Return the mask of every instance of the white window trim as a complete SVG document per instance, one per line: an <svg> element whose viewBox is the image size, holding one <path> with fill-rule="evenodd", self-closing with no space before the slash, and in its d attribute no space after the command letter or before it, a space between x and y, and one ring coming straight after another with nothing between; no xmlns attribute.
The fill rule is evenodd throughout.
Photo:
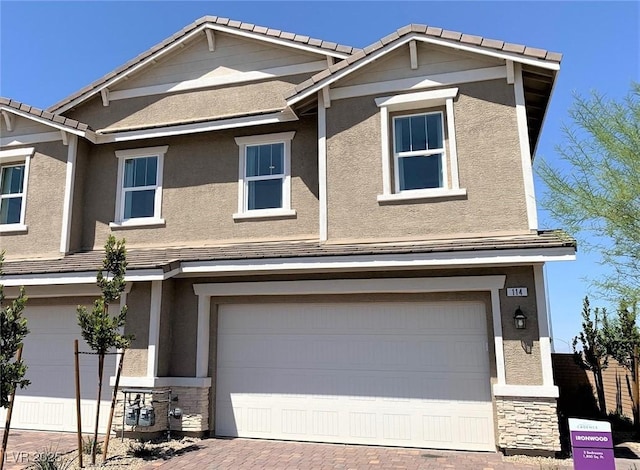
<svg viewBox="0 0 640 470"><path fill-rule="evenodd" d="M296 217L296 211L291 208L291 142L295 134L295 130L288 132L240 137L234 138L239 148L238 199L238 212L232 215L234 220L292 217ZM248 181L258 179L267 179L270 177L253 177L249 178L245 176L246 160L246 146L273 144L280 143L284 144L283 173L284 177L277 176L278 179L283 178L282 199L282 208L275 208L251 210L247 209L247 186Z"/></svg>
<svg viewBox="0 0 640 470"><path fill-rule="evenodd" d="M458 197L467 195L466 189L460 188L459 183L457 148L453 107L453 99L458 95L458 88L450 88L437 90L412 93L376 98L376 105L380 108L381 124L381 143L383 190L382 194L377 197L379 203L399 201L413 201L434 198ZM406 111L434 107L443 105L446 109L446 122L448 138L448 145L444 145L443 160L443 187L403 191L399 191L399 179L398 168L394 150L393 155L395 165L393 175L391 173L391 142L394 130L389 128L389 112ZM447 166L450 166L451 179L447 178L449 173ZM392 187L392 181L395 182L395 192Z"/></svg>
<svg viewBox="0 0 640 470"><path fill-rule="evenodd" d="M440 116L442 127L442 149L428 149L421 151L399 152L395 152L395 144L393 149L395 186L397 194L402 194L410 197L418 192L428 191L432 189L443 189L448 188L447 152L445 143L444 126L445 120L443 112L439 111L407 114L393 117L392 122L391 134L394 136L394 145L395 143L395 121L399 118L405 118L415 116L424 116L432 114L436 114ZM437 188L430 188L411 190L400 190L400 172L398 171L401 158L416 156L431 156L429 155L441 154L442 186Z"/></svg>
<svg viewBox="0 0 640 470"><path fill-rule="evenodd" d="M22 200L20 219L20 223L6 224L0 224L0 233L15 233L26 232L28 228L25 223L27 202L28 186L30 162L35 150L32 146L27 148L22 148L0 151L0 168L3 167L15 166L24 164L25 168L23 178L23 190L21 194Z"/></svg>
<svg viewBox="0 0 640 470"><path fill-rule="evenodd" d="M151 147L116 151L115 154L118 159L117 185L115 217L113 222L108 225L112 228L141 227L165 226L165 220L161 218L164 156L168 149L168 146L159 146L157 147ZM156 176L156 185L137 188L137 190L148 189L155 189L154 209L154 213L153 217L144 217L124 219L124 172L125 160L130 159L148 157L154 157L155 155L158 159L158 164Z"/></svg>

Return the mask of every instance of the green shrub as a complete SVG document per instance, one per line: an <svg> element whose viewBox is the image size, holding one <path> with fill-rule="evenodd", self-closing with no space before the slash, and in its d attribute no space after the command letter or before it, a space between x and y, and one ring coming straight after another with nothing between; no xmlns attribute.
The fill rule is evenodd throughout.
<svg viewBox="0 0 640 470"><path fill-rule="evenodd" d="M85 454L90 455L92 451L93 441L94 441L93 437L83 437L82 444L82 448L83 454ZM100 441L96 441L96 453L98 454L102 454L102 444Z"/></svg>

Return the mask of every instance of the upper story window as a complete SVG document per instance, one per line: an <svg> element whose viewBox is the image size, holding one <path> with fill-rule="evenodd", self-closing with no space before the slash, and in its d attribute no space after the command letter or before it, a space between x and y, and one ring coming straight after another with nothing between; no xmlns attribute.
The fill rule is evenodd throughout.
<svg viewBox="0 0 640 470"><path fill-rule="evenodd" d="M0 232L20 232L28 230L25 224L27 185L30 159L34 152L34 148L23 148L19 149L0 151Z"/></svg>
<svg viewBox="0 0 640 470"><path fill-rule="evenodd" d="M445 168L444 155L445 157L443 126L443 117L441 112L393 117L394 162L395 174L395 186L400 191L407 191L431 188L442 188L446 176L442 173Z"/></svg>
<svg viewBox="0 0 640 470"><path fill-rule="evenodd" d="M116 151L116 155L119 161L116 203L115 223L110 223L111 227L146 225L163 225L164 221L161 217L162 187L163 161L168 146L144 148L120 151Z"/></svg>
<svg viewBox="0 0 640 470"><path fill-rule="evenodd" d="M24 198L24 182L25 164L5 166L1 167L0 183L0 224L13 224L20 223Z"/></svg>
<svg viewBox="0 0 640 470"><path fill-rule="evenodd" d="M296 212L290 206L291 187L290 178L291 144L295 131L282 133L244 137L240 137L235 139L239 147L239 185L238 212L234 215L234 219L274 217L295 216Z"/></svg>
<svg viewBox="0 0 640 470"><path fill-rule="evenodd" d="M375 100L380 110L382 150L383 193L377 197L380 203L399 201L461 196L466 195L466 190L459 188L458 167L453 106L453 99L457 95L458 89L454 88L382 97Z"/></svg>

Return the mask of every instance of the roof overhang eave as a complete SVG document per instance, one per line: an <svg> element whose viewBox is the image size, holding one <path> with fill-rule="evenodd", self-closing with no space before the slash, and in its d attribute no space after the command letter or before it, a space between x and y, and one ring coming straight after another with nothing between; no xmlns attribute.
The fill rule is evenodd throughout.
<svg viewBox="0 0 640 470"><path fill-rule="evenodd" d="M437 252L363 255L313 256L278 258L196 261L183 261L169 270L161 268L138 269L128 270L125 280L129 282L164 280L174 277L210 276L287 273L338 272L431 269L540 264L555 261L575 261L575 245L558 247L510 249L493 249ZM95 283L96 272L85 271L83 272L69 272L5 275L1 278L4 285L8 287L25 286L79 284Z"/></svg>
<svg viewBox="0 0 640 470"><path fill-rule="evenodd" d="M93 143L96 143L96 133L90 130L81 130L37 116L21 110L8 106L0 105L0 111L8 112L20 117L30 120L64 132L86 138Z"/></svg>
<svg viewBox="0 0 640 470"><path fill-rule="evenodd" d="M292 106L323 88L332 84L381 57L413 40L442 46L464 51L477 53L486 56L517 62L555 71L560 70L560 64L557 62L521 56L522 55L505 51L500 51L487 47L477 46L426 36L420 33L412 32L394 41L387 44L357 61L352 63L296 94L287 99L287 105Z"/></svg>

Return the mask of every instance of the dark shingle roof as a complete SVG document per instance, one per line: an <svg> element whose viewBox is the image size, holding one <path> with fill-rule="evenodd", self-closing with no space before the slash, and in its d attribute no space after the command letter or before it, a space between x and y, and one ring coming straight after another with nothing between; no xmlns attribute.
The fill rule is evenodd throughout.
<svg viewBox="0 0 640 470"><path fill-rule="evenodd" d="M205 24L216 25L234 29L244 32L249 32L268 37L288 41L294 44L302 44L321 51L332 52L347 55L359 50L350 46L348 46L283 31L215 16L203 16L163 41L150 48L116 69L48 108L49 112L56 112L70 103L79 99L85 100L97 93L97 88L104 84L118 75L123 74L146 59L164 49L181 40L188 34Z"/></svg>
<svg viewBox="0 0 640 470"><path fill-rule="evenodd" d="M541 232L514 236L477 237L405 242L330 244L322 244L316 241L253 243L249 243L191 248L141 249L129 249L127 255L129 271L140 269L161 269L166 272L178 268L182 262L200 261L259 260L310 257L324 257L370 255L415 254L474 251L489 251L513 249L576 248L576 241L563 231L539 231ZM91 251L73 254L57 259L7 260L4 265L4 275L12 275L84 272L93 272L99 268L104 255L102 251Z"/></svg>
<svg viewBox="0 0 640 470"><path fill-rule="evenodd" d="M351 65L364 59L376 51L391 43L396 41L407 35L416 33L439 39L452 44L462 44L515 54L525 57L559 63L562 58L562 54L517 44L509 43L499 40L486 38L419 24L409 24L359 51L355 51L351 56L333 65L327 70L318 73L295 87L285 98L289 99L303 92L315 84L333 75L337 72Z"/></svg>
<svg viewBox="0 0 640 470"><path fill-rule="evenodd" d="M0 109L4 108L10 112L10 108L24 112L35 117L41 118L53 123L82 131L92 130L88 125L66 117L51 113L15 100L4 97L0 97Z"/></svg>

